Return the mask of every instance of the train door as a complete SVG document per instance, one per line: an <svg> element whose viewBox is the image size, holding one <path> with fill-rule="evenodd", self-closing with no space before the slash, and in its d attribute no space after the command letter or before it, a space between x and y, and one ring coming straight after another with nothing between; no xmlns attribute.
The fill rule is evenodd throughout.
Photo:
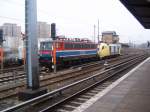
<svg viewBox="0 0 150 112"><path fill-rule="evenodd" d="M113 50L112 53L114 56L115 52L115 46L112 46Z"/></svg>
<svg viewBox="0 0 150 112"><path fill-rule="evenodd" d="M116 46L114 46L114 55L116 55L117 51Z"/></svg>
<svg viewBox="0 0 150 112"><path fill-rule="evenodd" d="M112 54L111 50L112 50L110 45L109 48L110 56Z"/></svg>
<svg viewBox="0 0 150 112"><path fill-rule="evenodd" d="M110 55L114 55L114 46L111 45L110 48Z"/></svg>
<svg viewBox="0 0 150 112"><path fill-rule="evenodd" d="M120 49L118 45L117 47L118 51L117 49L117 54L120 54Z"/></svg>

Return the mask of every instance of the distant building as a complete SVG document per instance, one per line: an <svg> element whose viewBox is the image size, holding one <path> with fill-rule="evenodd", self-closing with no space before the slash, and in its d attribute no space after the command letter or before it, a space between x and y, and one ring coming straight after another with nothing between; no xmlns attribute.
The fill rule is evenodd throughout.
<svg viewBox="0 0 150 112"><path fill-rule="evenodd" d="M17 26L17 24L8 23L4 23L3 26L0 27L2 28L4 33L4 38L5 36L12 37L21 37L21 26Z"/></svg>
<svg viewBox="0 0 150 112"><path fill-rule="evenodd" d="M115 31L104 31L106 32L102 32L102 40L101 38L102 42L109 44L114 43L119 43L119 37L116 33Z"/></svg>
<svg viewBox="0 0 150 112"><path fill-rule="evenodd" d="M14 48L12 49L17 49L19 45L19 40L21 37L21 26L16 25L18 24L9 23L5 23L0 27L3 31L3 37L4 35L3 40L4 40L3 45L5 47Z"/></svg>
<svg viewBox="0 0 150 112"><path fill-rule="evenodd" d="M38 38L46 38L50 37L50 25L45 22L38 22L37 25L37 34Z"/></svg>

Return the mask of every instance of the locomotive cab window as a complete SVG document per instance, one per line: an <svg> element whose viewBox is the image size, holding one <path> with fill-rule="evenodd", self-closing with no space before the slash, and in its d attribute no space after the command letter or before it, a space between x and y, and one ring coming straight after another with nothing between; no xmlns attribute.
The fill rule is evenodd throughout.
<svg viewBox="0 0 150 112"><path fill-rule="evenodd" d="M41 41L40 50L52 50L52 43L50 42L42 42Z"/></svg>

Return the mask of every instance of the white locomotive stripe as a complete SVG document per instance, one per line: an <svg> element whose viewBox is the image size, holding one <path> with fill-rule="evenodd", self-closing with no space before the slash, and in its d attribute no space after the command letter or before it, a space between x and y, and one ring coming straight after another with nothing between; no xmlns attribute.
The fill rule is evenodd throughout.
<svg viewBox="0 0 150 112"><path fill-rule="evenodd" d="M69 52L82 51L98 51L95 49L93 50L67 50L55 51L58 52Z"/></svg>
<svg viewBox="0 0 150 112"><path fill-rule="evenodd" d="M150 58L145 59L142 63L141 63L126 74L122 77L120 78L105 89L99 93L95 95L95 96L84 103L73 111L71 112L82 112L86 110L86 109L92 105L98 100L101 98L115 87L121 82L129 76L134 72L136 71L134 70L136 70L149 60L150 60Z"/></svg>
<svg viewBox="0 0 150 112"><path fill-rule="evenodd" d="M84 55L82 56L87 55L96 55L96 53L88 53L90 54L85 54L73 55L61 56L59 57L70 57L73 56L71 57L76 56L80 56Z"/></svg>

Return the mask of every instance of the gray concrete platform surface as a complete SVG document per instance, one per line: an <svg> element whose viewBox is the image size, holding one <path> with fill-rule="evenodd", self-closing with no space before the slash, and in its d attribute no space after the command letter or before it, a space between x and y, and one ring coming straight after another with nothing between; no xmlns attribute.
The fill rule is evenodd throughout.
<svg viewBox="0 0 150 112"><path fill-rule="evenodd" d="M150 58L148 58L139 65L132 70L131 71L108 87L102 92L96 95L91 99L86 102L78 108L72 112L150 112Z"/></svg>

